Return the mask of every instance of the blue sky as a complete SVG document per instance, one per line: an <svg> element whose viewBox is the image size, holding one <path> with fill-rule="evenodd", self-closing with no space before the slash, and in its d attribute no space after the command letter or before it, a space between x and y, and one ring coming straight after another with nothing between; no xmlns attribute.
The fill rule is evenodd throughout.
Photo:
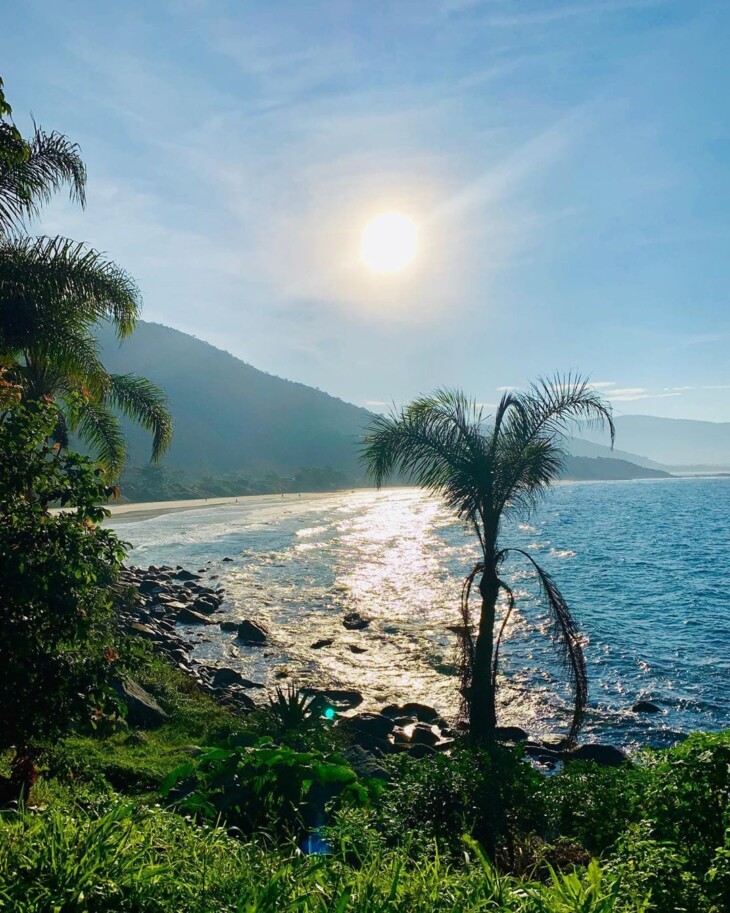
<svg viewBox="0 0 730 913"><path fill-rule="evenodd" d="M60 198L49 207L37 230L65 234L105 250L136 277L144 293L145 316L204 338L261 368L373 408L445 385L460 386L481 402L495 402L500 386L520 385L537 373L573 369L589 373L622 412L730 421L730 54L730 4L723 0L304 0L259 2L200 0L110 3L26 0L4 15L0 44L1 71L19 126L27 131L30 113L47 129L59 129L79 142L89 169L88 208L82 213ZM422 248L414 266L391 278L371 275L357 261L358 236L369 216L386 209L403 210L419 223Z"/></svg>

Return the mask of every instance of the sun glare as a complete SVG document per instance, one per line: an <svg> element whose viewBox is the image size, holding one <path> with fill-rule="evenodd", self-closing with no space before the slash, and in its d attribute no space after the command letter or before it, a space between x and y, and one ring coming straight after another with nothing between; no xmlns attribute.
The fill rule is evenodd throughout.
<svg viewBox="0 0 730 913"><path fill-rule="evenodd" d="M412 263L418 251L418 226L409 216L397 211L388 211L373 217L365 226L362 233L360 253L361 262L372 271L381 274L389 274L399 272Z"/></svg>

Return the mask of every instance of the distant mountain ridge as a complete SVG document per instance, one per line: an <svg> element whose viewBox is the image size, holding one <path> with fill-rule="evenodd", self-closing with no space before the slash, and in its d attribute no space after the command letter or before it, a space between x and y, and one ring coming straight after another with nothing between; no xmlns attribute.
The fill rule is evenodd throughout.
<svg viewBox="0 0 730 913"><path fill-rule="evenodd" d="M615 418L616 438L621 447L635 454L641 454L650 461L672 467L700 466L722 468L730 468L730 422L713 422L685 419L674 419L642 415L622 415ZM588 441L606 444L605 437L594 432L587 431L580 436Z"/></svg>
<svg viewBox="0 0 730 913"><path fill-rule="evenodd" d="M303 467L328 467L345 473L352 483L363 479L363 471L358 459L359 439L373 416L363 409L316 389L266 373L200 339L159 324L139 321L135 333L121 345L108 327L101 327L98 334L105 363L113 373L140 373L162 386L169 395L176 431L164 464L194 476L219 475L246 470L260 475L270 472L290 477ZM701 448L678 447L678 458L659 462L655 456L673 441L671 420L650 419L650 426L664 429L660 445L651 447L639 424L625 421L639 416L617 417L617 440L627 450L615 450L586 436L571 441L566 476L575 479L662 477L673 464L688 456L699 458L691 462L710 462ZM149 461L150 437L135 425L124 422L129 448L128 466L142 466ZM680 437L692 435L694 427L709 425L714 433L723 428L709 422L676 422ZM707 452L720 456L724 440L720 431L716 449Z"/></svg>

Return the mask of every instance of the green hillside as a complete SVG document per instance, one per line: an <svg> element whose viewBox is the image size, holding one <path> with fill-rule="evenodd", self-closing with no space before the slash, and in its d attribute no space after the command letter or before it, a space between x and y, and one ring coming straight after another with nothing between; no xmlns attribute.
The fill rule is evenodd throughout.
<svg viewBox="0 0 730 913"><path fill-rule="evenodd" d="M175 424L174 439L164 464L194 475L227 473L243 469L290 474L305 466L329 466L353 476L362 475L357 460L357 443L371 413L313 388L270 375L201 340L168 327L140 321L133 335L120 344L106 327L99 332L104 362L115 373L139 372L163 387L169 396ZM148 435L129 423L124 427L129 441L129 467L149 461L150 445Z"/></svg>

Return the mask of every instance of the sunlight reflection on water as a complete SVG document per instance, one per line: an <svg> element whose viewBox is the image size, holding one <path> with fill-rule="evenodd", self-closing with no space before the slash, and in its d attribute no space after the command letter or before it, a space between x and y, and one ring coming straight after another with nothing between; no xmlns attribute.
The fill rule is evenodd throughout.
<svg viewBox="0 0 730 913"><path fill-rule="evenodd" d="M181 564L196 569L211 560L210 568L227 588L226 610L234 617L257 617L272 630L272 645L265 650L242 647L230 657L231 636L212 629L195 633L197 659L221 659L272 687L283 672L295 683L361 689L368 707L399 700L423 700L450 717L459 706L455 662L456 637L448 627L459 623L459 595L463 578L479 557L475 542L438 502L413 489L394 489L381 492L361 491L284 503L239 504L171 514L120 526L121 537L136 543L130 560L138 564ZM605 483L559 486L529 523L508 525L504 542L533 549L564 590L581 624L591 678L591 706L587 732L616 741L669 741L679 731L730 725L727 691L730 647L729 579L725 550L730 534L730 480L673 480L662 483ZM506 630L500 694L501 719L543 734L565 727L568 717L559 664L545 637L551 624L536 596L534 573L524 564L508 564L504 574L516 592L517 604ZM639 697L664 701L664 715L639 718L629 708ZM344 630L343 614L356 610L371 621L365 632ZM334 645L314 651L313 642L333 637ZM696 517L704 517L714 536L704 535Z"/></svg>

